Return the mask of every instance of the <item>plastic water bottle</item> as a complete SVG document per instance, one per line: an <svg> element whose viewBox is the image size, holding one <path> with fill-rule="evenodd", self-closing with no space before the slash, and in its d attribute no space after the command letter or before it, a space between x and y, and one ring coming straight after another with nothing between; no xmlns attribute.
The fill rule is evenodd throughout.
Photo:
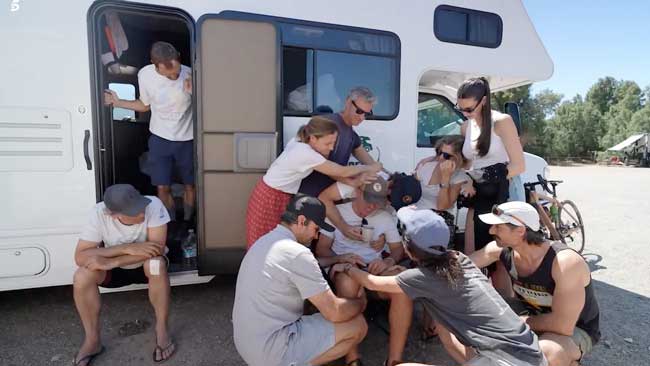
<svg viewBox="0 0 650 366"><path fill-rule="evenodd" d="M196 267L197 246L197 242L196 235L193 229L189 229L187 237L182 241L181 246L182 251L183 255L183 261L185 265L192 267Z"/></svg>
<svg viewBox="0 0 650 366"><path fill-rule="evenodd" d="M557 222L559 213L558 206L554 204L553 203L550 207L550 215L551 219L554 223Z"/></svg>

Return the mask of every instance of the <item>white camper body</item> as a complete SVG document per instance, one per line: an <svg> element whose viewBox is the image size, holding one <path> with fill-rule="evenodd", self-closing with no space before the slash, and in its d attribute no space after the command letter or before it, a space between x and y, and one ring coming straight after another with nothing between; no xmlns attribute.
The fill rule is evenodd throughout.
<svg viewBox="0 0 650 366"><path fill-rule="evenodd" d="M109 87L137 98L137 76L109 73L106 55L140 68L148 63L150 42L159 36L175 44L182 43L183 62L194 69L194 88L199 250L198 269L172 272L172 285L208 281L211 274L235 271L243 254L246 199L254 183L297 130L320 106L338 111L350 86L367 85L379 96L375 118L356 128L370 153L392 171L411 171L419 159L431 155L430 136L457 131L461 117L452 110L457 87L469 76L487 75L495 92L549 78L554 68L520 0L492 1L449 0L444 2L419 0L406 3L385 0L335 1L298 1L224 0L216 2L175 0L130 2L73 0L63 2L13 0L0 14L3 84L0 90L0 191L3 197L0 218L0 291L70 284L76 267L72 256L80 233L94 204L101 200L104 187L114 183L140 183L139 189L147 188L137 168L138 154L146 150L147 116L112 110L102 105L102 91ZM119 17L126 35L106 53L106 14L111 12ZM531 177L545 169L543 159L526 158Z"/></svg>

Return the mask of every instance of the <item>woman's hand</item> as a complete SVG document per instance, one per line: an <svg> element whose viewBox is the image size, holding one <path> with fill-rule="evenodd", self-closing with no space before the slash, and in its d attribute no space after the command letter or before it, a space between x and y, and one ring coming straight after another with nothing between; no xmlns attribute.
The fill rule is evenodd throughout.
<svg viewBox="0 0 650 366"><path fill-rule="evenodd" d="M370 242L370 247L377 252L381 252L385 246L386 241L385 238L385 234L381 234L377 240L373 241Z"/></svg>
<svg viewBox="0 0 650 366"><path fill-rule="evenodd" d="M461 188L461 194L466 197L473 197L476 193L476 191L471 181L467 181L469 182L464 183Z"/></svg>
<svg viewBox="0 0 650 366"><path fill-rule="evenodd" d="M440 164L440 168L441 178L442 183L448 184L450 182L451 178L451 177L456 169L456 163L450 160L446 160Z"/></svg>
<svg viewBox="0 0 650 366"><path fill-rule="evenodd" d="M343 235L350 239L357 241L362 241L363 237L361 232L361 228L357 226L353 226L346 224L342 224L343 227L339 228Z"/></svg>
<svg viewBox="0 0 650 366"><path fill-rule="evenodd" d="M337 256L337 260L339 264L346 264L344 263L362 266L365 266L365 263L362 258L358 255L351 253L346 253L348 254L344 254Z"/></svg>

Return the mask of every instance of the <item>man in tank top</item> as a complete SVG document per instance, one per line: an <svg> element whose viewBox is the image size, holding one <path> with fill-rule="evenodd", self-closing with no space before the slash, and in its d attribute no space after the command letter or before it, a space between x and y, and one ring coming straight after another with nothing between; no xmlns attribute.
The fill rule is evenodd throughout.
<svg viewBox="0 0 650 366"><path fill-rule="evenodd" d="M478 216L482 221L491 226L490 233L495 236L495 241L491 242L484 248L472 254L470 258L480 268L499 261L504 265L510 276L516 298L507 299L513 308L540 337L540 346L550 364L562 366L575 365L592 347L600 339L599 320L599 308L594 292L589 269L585 261L579 254L560 242L548 242L540 231L540 218L534 207L524 202L514 201L495 206L490 213Z"/></svg>

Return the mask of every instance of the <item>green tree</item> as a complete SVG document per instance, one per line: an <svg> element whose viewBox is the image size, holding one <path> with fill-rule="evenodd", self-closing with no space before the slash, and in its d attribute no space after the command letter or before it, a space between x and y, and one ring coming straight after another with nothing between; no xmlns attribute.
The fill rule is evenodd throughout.
<svg viewBox="0 0 650 366"><path fill-rule="evenodd" d="M622 141L635 132L636 128L632 123L632 117L637 111L641 110L644 98L643 93L638 85L632 81L621 81L618 88L615 93L616 104L612 106L604 116L607 125L606 132L601 140L601 148L606 149ZM642 117L638 117L638 121L639 127L642 122Z"/></svg>
<svg viewBox="0 0 650 366"><path fill-rule="evenodd" d="M608 75L607 77L599 79L589 90L586 97L586 101L592 103L599 111L603 115L608 112L611 107L612 106L617 103L617 89L619 88L620 82Z"/></svg>
<svg viewBox="0 0 650 366"><path fill-rule="evenodd" d="M550 129L553 131L552 138L552 150L551 152L553 156L588 156L593 151L599 150L599 141L602 134L602 118L597 106L592 103L583 101L581 96L577 95L573 100L563 102L558 108L555 115L549 125Z"/></svg>
<svg viewBox="0 0 650 366"><path fill-rule="evenodd" d="M630 124L628 128L628 133L631 134L646 133L650 133L650 103L646 103L644 107L633 114L631 118Z"/></svg>

